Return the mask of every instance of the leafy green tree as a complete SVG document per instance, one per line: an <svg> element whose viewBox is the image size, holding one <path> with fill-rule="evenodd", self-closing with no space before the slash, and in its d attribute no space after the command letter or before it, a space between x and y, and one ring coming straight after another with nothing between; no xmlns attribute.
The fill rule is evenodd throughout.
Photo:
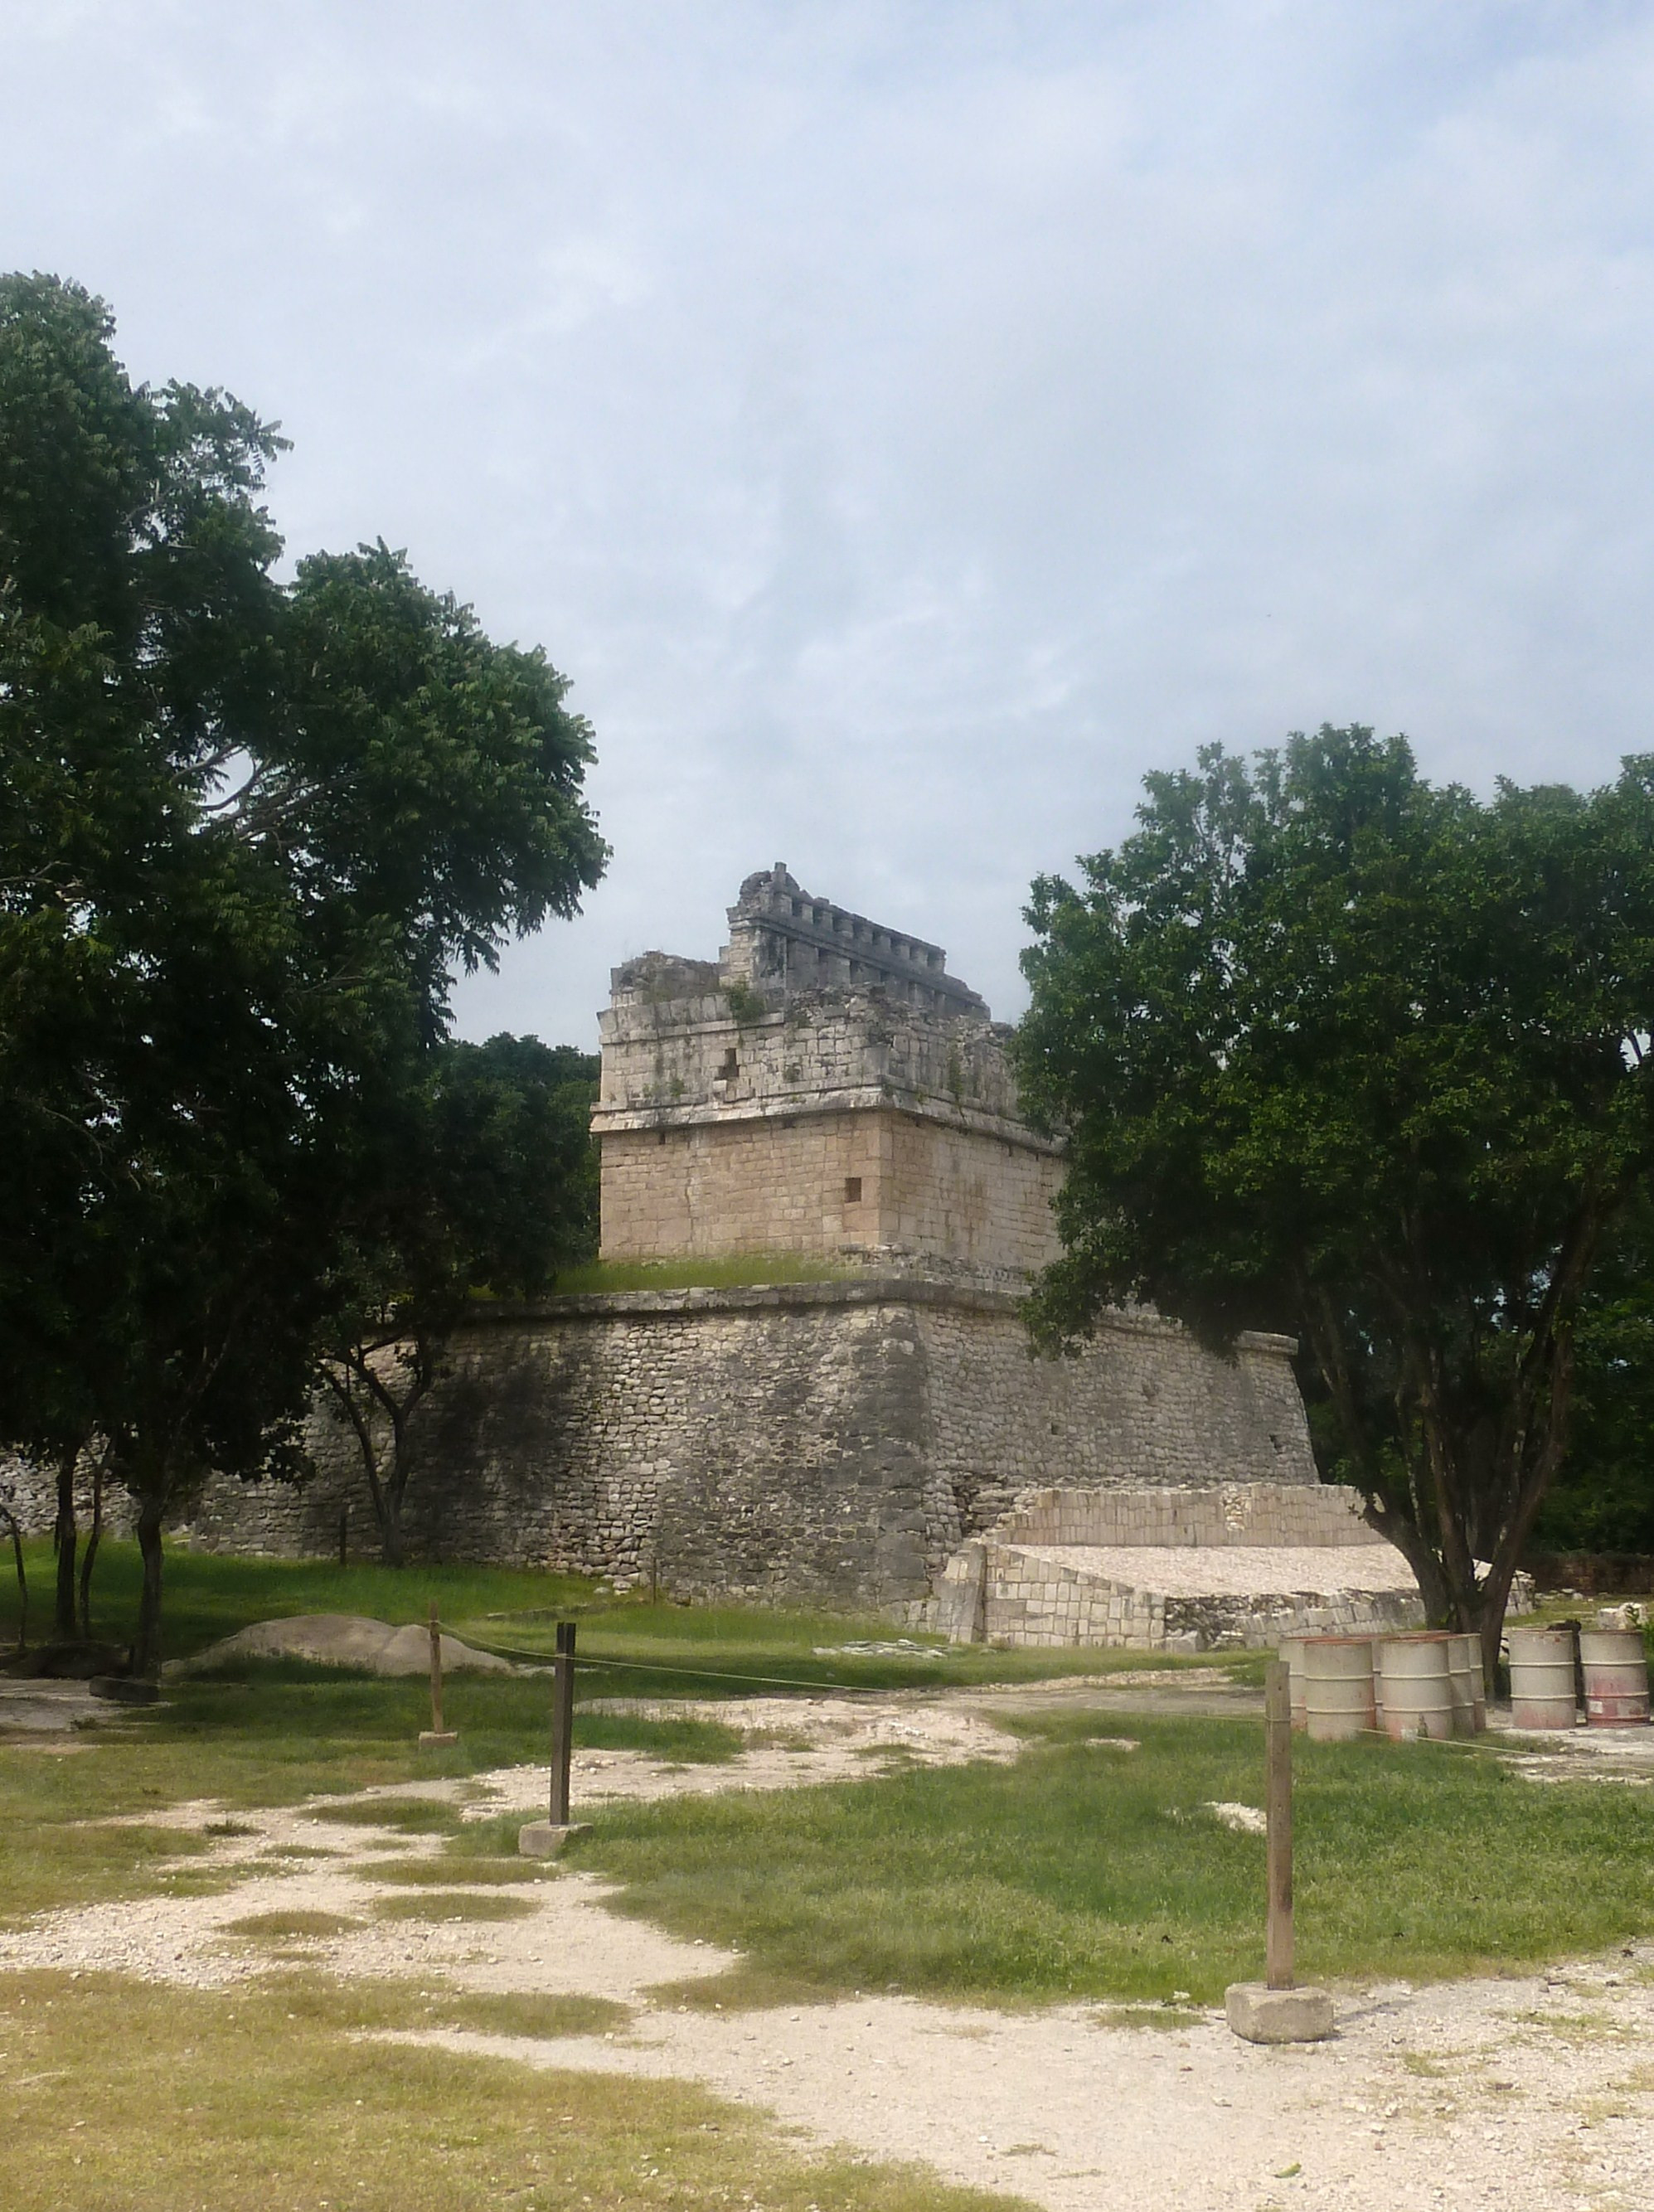
<svg viewBox="0 0 1654 2212"><path fill-rule="evenodd" d="M574 911L606 855L581 793L591 735L543 654L490 641L466 608L423 586L384 544L301 561L290 586L273 574L282 544L258 496L280 439L246 409L217 391L133 386L113 355L109 312L79 288L46 276L10 276L0 294L0 1432L59 1451L94 1433L135 1499L145 1570L137 1661L158 1662L162 1521L178 1491L210 1465L249 1474L289 1461L312 1374L314 1334L335 1303L340 1194L377 1115L393 1115L445 1033L451 973L494 963L500 942Z"/></svg>
<svg viewBox="0 0 1654 2212"><path fill-rule="evenodd" d="M1575 1400L1567 1448L1554 1485L1540 1508L1531 1538L1535 1547L1554 1551L1654 1553L1654 1196L1645 1188L1617 1224L1584 1296L1575 1334L1576 1361Z"/></svg>
<svg viewBox="0 0 1654 2212"><path fill-rule="evenodd" d="M1105 1303L1149 1301L1219 1346L1254 1325L1298 1334L1325 1400L1323 1472L1359 1486L1371 1523L1409 1558L1432 1620L1479 1632L1491 1661L1518 1555L1566 1445L1581 1306L1604 1237L1647 1176L1654 1148L1647 1058L1654 1014L1654 758L1627 760L1618 782L1593 794L1501 784L1490 804L1421 778L1405 740L1326 727L1249 763L1210 747L1194 772L1151 775L1134 836L1083 863L1083 885L1042 878L1030 909L1031 1006L1019 1039L1025 1097L1071 1139L1069 1176L1059 1207L1064 1255L1037 1286L1031 1318L1048 1344L1084 1334Z"/></svg>
<svg viewBox="0 0 1654 2212"><path fill-rule="evenodd" d="M356 1442L386 1565L404 1561L403 1505L413 1463L414 1415L448 1368L450 1341L478 1296L532 1297L550 1289L558 1267L593 1254L597 1241L596 1158L588 1126L599 1072L597 1056L503 1034L483 1044L446 1043L430 1055L424 1078L373 1131L373 1156L357 1161L346 1204L337 1310L319 1334L321 1387Z"/></svg>

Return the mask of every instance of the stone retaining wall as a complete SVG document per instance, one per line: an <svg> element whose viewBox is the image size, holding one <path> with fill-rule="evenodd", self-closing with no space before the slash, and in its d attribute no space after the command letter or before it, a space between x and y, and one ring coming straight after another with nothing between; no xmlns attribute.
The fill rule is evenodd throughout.
<svg viewBox="0 0 1654 2212"><path fill-rule="evenodd" d="M955 1284L869 1277L830 1283L557 1299L531 1311L490 1310L456 1345L452 1373L417 1416L406 1529L414 1555L544 1565L695 1595L909 1607L925 1600L957 1547L1036 1487L1191 1489L1262 1481L1308 1489L1317 1480L1286 1339L1246 1338L1231 1361L1205 1352L1176 1326L1146 1316L1111 1316L1079 1358L1032 1359L1013 1297ZM319 1474L301 1488L213 1483L191 1511L190 1532L203 1547L290 1556L332 1551L344 1506L356 1551L374 1545L366 1493L350 1438L320 1413L312 1438Z"/></svg>
<svg viewBox="0 0 1654 2212"><path fill-rule="evenodd" d="M1053 1489L1022 1498L992 1528L995 1541L1042 1545L1189 1547L1338 1547L1383 1544L1384 1540L1361 1516L1359 1493L1347 1486L1235 1480L1208 1489L1099 1490Z"/></svg>

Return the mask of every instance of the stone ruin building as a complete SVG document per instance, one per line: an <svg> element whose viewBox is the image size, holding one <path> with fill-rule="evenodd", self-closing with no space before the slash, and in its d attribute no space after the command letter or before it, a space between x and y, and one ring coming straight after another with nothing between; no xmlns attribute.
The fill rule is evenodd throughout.
<svg viewBox="0 0 1654 2212"><path fill-rule="evenodd" d="M747 878L729 915L731 940L716 963L648 953L614 971L611 1006L600 1018L602 1082L593 1126L600 1145L603 1256L617 1260L678 1260L776 1252L824 1261L879 1258L927 1272L1020 1285L1057 1251L1050 1205L1061 1179L1061 1148L1021 1120L1005 1040L981 997L946 973L944 951L807 895L780 865Z"/></svg>
<svg viewBox="0 0 1654 2212"><path fill-rule="evenodd" d="M1031 1358L1018 1304L1029 1277L1058 1250L1050 1204L1062 1178L1061 1147L1022 1120L1006 1049L1010 1033L947 968L942 949L812 896L780 864L745 881L717 962L650 951L614 970L593 1128L600 1148L603 1257L680 1263L771 1255L777 1281L707 1287L556 1297L531 1309L484 1306L456 1345L450 1376L417 1413L417 1460L404 1523L416 1552L572 1569L678 1594L877 1607L960 1638L1183 1648L1268 1641L1289 1627L1401 1624L1422 1618L1410 1571L1359 1518L1352 1494L1318 1484L1287 1339L1250 1334L1224 1359L1151 1312L1111 1313L1077 1358ZM298 1553L331 1549L344 1506L358 1546L374 1542L350 1446L318 1413L315 1479L301 1488L214 1483L193 1510L192 1540L211 1547Z"/></svg>

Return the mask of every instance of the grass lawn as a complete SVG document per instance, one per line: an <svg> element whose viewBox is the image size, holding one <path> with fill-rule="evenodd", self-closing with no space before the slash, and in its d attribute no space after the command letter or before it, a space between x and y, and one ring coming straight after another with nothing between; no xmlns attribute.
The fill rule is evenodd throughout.
<svg viewBox="0 0 1654 2212"><path fill-rule="evenodd" d="M448 1716L461 1731L455 1747L421 1752L417 1733L429 1723L429 1690L423 1680L372 1678L283 1662L249 1665L239 1679L187 1679L168 1686L167 1705L148 1714L119 1709L78 1738L84 1748L67 1756L26 1744L0 1747L0 1924L53 1905L177 1891L198 1880L222 1887L232 1875L165 1874L161 1863L192 1848L175 1829L94 1825L112 1815L131 1816L187 1801L214 1800L230 1808L291 1804L312 1795L431 1777L462 1778L488 1768L544 1759L548 1753L549 1687L542 1679L457 1675L449 1686ZM686 1761L725 1759L740 1745L739 1735L714 1723L579 1714L576 1738L588 1746L638 1749ZM457 1824L450 1807L417 1802L402 1808L408 1826L441 1832Z"/></svg>
<svg viewBox="0 0 1654 2212"><path fill-rule="evenodd" d="M285 2209L703 2208L708 2212L989 2212L1012 2201L947 2187L926 2172L803 2156L772 2124L684 2086L558 2070L370 2039L374 2032L451 2025L544 2038L628 2029L625 2007L559 1993L500 1997L402 1983L338 1984L284 1963L281 1947L309 1930L277 1911L246 1931L271 1960L258 1979L221 1992L155 1988L98 1974L0 1973L0 2061L7 2082L7 2212L285 2212ZM672 2001L791 2005L853 1988L1031 2003L1087 1996L1115 2006L1110 2017L1176 2022L1262 1965L1263 1843L1219 1825L1208 1801L1260 1802L1262 1741L1256 1723L1041 1712L1011 1722L1026 1741L1018 1765L898 1771L844 1784L604 1810L569 1856L618 1881L624 1909L742 1952L741 1967ZM143 1817L185 1801L216 1801L218 1832L235 1835L239 1809L544 1758L549 1688L544 1678L454 1677L447 1699L459 1743L422 1753L425 1684L270 1662L170 1684L164 1707L100 1718L70 1751L0 1742L0 1917L12 1924L52 1905L233 1888L241 1872L201 1864L205 1842ZM1564 1955L1654 1929L1654 1793L1597 1784L1534 1785L1480 1747L1297 1745L1298 1954L1305 1974L1349 1979L1444 1975ZM845 1642L895 1640L888 1626L826 1616L616 1602L588 1583L501 1570L386 1571L179 1555L168 1568L173 1650L193 1650L252 1619L327 1609L418 1620L434 1592L449 1624L517 1647L544 1648L558 1612L579 1610L588 1693L753 1695L746 1674L871 1686L1050 1675L1142 1664L1134 1654L843 1653ZM372 1816L443 1842L441 1856L384 1860L373 1917L504 1922L559 1873L514 1856L514 1820L464 1825L449 1803L405 1800ZM727 1759L741 1739L719 1723L580 1711L577 1740L698 1760ZM100 1603L113 1617L135 1592L131 1547L112 1546Z"/></svg>
<svg viewBox="0 0 1654 2212"><path fill-rule="evenodd" d="M29 1973L0 1976L0 2060L7 2074L6 2212L312 2212L324 2205L363 2212L477 2212L506 2204L526 2212L660 2207L772 2212L1007 2212L1014 2199L946 2185L922 2170L803 2156L763 2118L675 2082L638 2081L362 2039L356 2030L447 2019L454 2006L421 2004L417 1992L270 1981L219 1993L155 1988L107 1977ZM576 2014L536 2017L520 2006L459 2015L453 2022L532 2034L581 2032L595 2024L576 2001Z"/></svg>
<svg viewBox="0 0 1654 2212"><path fill-rule="evenodd" d="M1207 1808L1211 1802L1261 1802L1262 1731L1230 1721L1090 1718L1073 1715L1027 1720L1028 1751L1014 1768L976 1765L765 1796L708 1798L606 1811L570 1855L625 1884L624 1907L678 1932L740 1948L759 1982L1019 2001L1095 1998L1219 2002L1225 1984L1262 1971L1263 1838L1225 1828ZM1296 1745L1297 1923L1300 1972L1331 1980L1444 1977L1588 1950L1654 1930L1654 1800L1636 1788L1531 1784L1485 1753L1446 1746L1316 1745ZM1092 1741L1126 1728L1141 1747L1126 1753Z"/></svg>
<svg viewBox="0 0 1654 2212"><path fill-rule="evenodd" d="M398 1624L424 1621L434 1600L446 1629L471 1641L535 1659L550 1656L558 1618L578 1620L580 1651L592 1668L581 1684L582 1695L663 1697L763 1694L778 1679L815 1688L839 1685L871 1688L1025 1680L1143 1667L1145 1655L1116 1650L997 1651L984 1646L950 1647L939 1638L909 1635L879 1616L754 1607L705 1607L619 1597L592 1578L502 1567L413 1565L400 1570L319 1560L283 1561L168 1549L165 1568L163 1644L168 1658L189 1656L239 1628L259 1620L311 1613L356 1613ZM136 1624L140 1567L135 1543L107 1541L99 1550L93 1609L94 1634L125 1642ZM50 1620L53 1559L47 1542L25 1546L30 1589L32 1641L45 1639ZM0 1559L0 1654L15 1639L16 1591ZM917 1644L921 1652L873 1655L842 1651L846 1643ZM1152 1663L1175 1667L1203 1662L1158 1658Z"/></svg>

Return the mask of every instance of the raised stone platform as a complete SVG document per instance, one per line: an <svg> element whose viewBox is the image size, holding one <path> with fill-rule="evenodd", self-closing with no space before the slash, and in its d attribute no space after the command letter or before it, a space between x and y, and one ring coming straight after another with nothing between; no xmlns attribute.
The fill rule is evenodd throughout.
<svg viewBox="0 0 1654 2212"><path fill-rule="evenodd" d="M1021 1644L1063 1645L1077 1643L1191 1650L1272 1647L1284 1634L1388 1630L1423 1625L1424 1611L1412 1571L1401 1553L1387 1544L1348 1546L1256 1547L1224 1549L1187 1547L989 1547L986 1560L986 1633Z"/></svg>
<svg viewBox="0 0 1654 2212"><path fill-rule="evenodd" d="M1355 1492L1339 1486L1263 1482L1180 1488L1048 1490L1027 1493L977 1540L963 1545L944 1572L938 1607L939 1625L953 1638L1047 1647L1079 1644L1190 1650L1273 1645L1283 1634L1393 1630L1423 1624L1423 1607L1408 1561L1364 1522Z"/></svg>

